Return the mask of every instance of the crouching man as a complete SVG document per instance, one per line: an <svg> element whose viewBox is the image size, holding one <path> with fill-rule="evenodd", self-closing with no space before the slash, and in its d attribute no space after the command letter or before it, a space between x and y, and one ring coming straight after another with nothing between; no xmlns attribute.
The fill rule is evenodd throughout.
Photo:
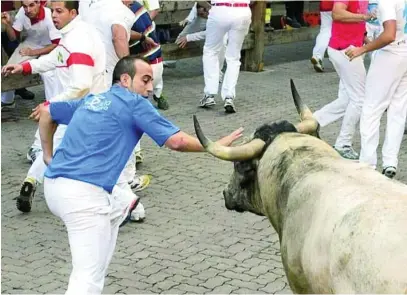
<svg viewBox="0 0 407 295"><path fill-rule="evenodd" d="M128 217L137 205L137 200L123 207L123 198L117 196L122 193L116 183L133 150L143 133L147 133L160 147L164 145L173 150L185 152L204 152L203 148L197 139L183 132L177 127L160 115L147 98L149 92L153 90L153 74L151 66L143 60L128 56L118 62L113 73L113 85L109 91L96 95L90 94L82 99L41 105L35 109L31 117L39 121L40 133L44 155L44 162L48 165L44 182L44 193L47 204L51 212L63 220L67 228L73 267L66 294L102 294L106 272L115 248L119 225ZM68 124L64 139L52 156L53 145L52 136L58 124ZM218 141L225 146L229 146L243 134L241 128Z"/></svg>

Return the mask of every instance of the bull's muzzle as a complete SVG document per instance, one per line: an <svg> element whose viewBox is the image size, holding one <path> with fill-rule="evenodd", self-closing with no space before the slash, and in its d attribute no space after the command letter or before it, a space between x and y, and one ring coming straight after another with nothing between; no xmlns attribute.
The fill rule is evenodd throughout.
<svg viewBox="0 0 407 295"><path fill-rule="evenodd" d="M224 199L225 203L225 206L228 210L232 210L238 212L244 212L245 210L239 206L238 205L234 200L229 192L225 189L223 192Z"/></svg>

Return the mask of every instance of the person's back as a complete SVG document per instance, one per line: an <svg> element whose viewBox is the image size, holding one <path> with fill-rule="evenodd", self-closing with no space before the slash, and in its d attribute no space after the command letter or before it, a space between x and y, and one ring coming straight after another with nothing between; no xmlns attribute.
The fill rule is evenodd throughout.
<svg viewBox="0 0 407 295"><path fill-rule="evenodd" d="M392 2L396 8L396 16L395 14L396 22L396 36L394 42L386 46L381 50L387 50L396 53L402 54L406 56L407 54L407 2L404 0L386 0ZM382 19L393 15L394 11L387 9L382 11L388 15L378 16ZM381 31L383 31L383 27L382 25Z"/></svg>
<svg viewBox="0 0 407 295"><path fill-rule="evenodd" d="M60 122L69 123L64 140L55 153L53 159L46 172L45 176L50 178L63 177L79 180L103 187L106 191L111 192L128 160L130 154L145 131L154 126L155 134L151 136L161 147L167 138L158 132L157 124L162 124L164 130L168 131L169 127L152 106L148 99L140 95L131 92L127 89L114 84L109 91L96 95L89 95L74 103L74 114L67 112L63 118L54 118ZM51 105L51 114L54 112Z"/></svg>
<svg viewBox="0 0 407 295"><path fill-rule="evenodd" d="M97 0L92 2L84 15L83 14L84 21L96 28L103 42L106 54L106 68L109 78L112 74L115 66L119 59L114 46L112 28L113 25L119 25L125 28L127 33L127 43L130 39L130 34L131 28L135 21L135 16L120 0Z"/></svg>

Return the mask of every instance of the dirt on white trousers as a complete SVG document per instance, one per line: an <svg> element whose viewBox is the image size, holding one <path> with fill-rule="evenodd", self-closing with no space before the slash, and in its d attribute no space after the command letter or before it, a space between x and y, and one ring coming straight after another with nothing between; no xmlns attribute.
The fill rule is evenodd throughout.
<svg viewBox="0 0 407 295"><path fill-rule="evenodd" d="M340 148L347 146L352 146L352 140L358 125L365 96L365 89L366 71L363 60L365 56L361 56L351 61L345 54L347 49L342 50L338 50L328 47L328 52L329 58L340 78L338 94L338 98L314 113L314 117L319 123L323 127L343 117L343 120L340 132L336 140L335 147Z"/></svg>
<svg viewBox="0 0 407 295"><path fill-rule="evenodd" d="M125 194L119 187L115 186L111 195L102 188L85 182L64 178L49 179L45 177L44 186L44 194L48 207L53 214L61 219L65 225L67 230L72 260L72 270L65 295L87 295L102 294L106 273L114 253L120 224L124 219L127 204L122 201Z"/></svg>
<svg viewBox="0 0 407 295"><path fill-rule="evenodd" d="M397 167L398 163L398 156L405 128L407 112L407 56L401 56L385 50L378 50L368 72L366 82L366 98L363 105L360 123L361 141L361 145L360 162L367 163L376 169L377 161L377 149L379 144L380 130L380 119L387 108L387 123L384 141L382 151L382 156L383 168L390 166Z"/></svg>
<svg viewBox="0 0 407 295"><path fill-rule="evenodd" d="M223 80L221 91L222 101L226 98L235 98L236 94L236 85L239 77L240 67L241 50L245 36L247 35L251 22L251 11L249 7L237 7L215 6L210 9L208 20L206 26L206 37L203 52L203 62L205 86L204 91L205 95L217 95L219 86L219 55L223 48L225 35L227 34L228 38L225 54L226 65L226 71Z"/></svg>
<svg viewBox="0 0 407 295"><path fill-rule="evenodd" d="M313 49L313 57L315 57L321 60L323 60L326 51L330 40L331 35L332 23L332 12L330 11L323 11L321 12L320 13L321 17L321 21L320 30L318 36L317 36L315 45Z"/></svg>
<svg viewBox="0 0 407 295"><path fill-rule="evenodd" d="M54 71L50 71L45 73L40 74L44 85L45 95L46 101L58 94L59 88L59 81L56 76ZM34 49L42 48L37 45L31 43L25 42L20 43L11 56L6 64L18 64L29 60L38 58L38 56L23 56L18 52L23 48L28 47ZM1 101L7 103L11 103L14 99L15 95L15 91L13 89L12 91L2 92L1 95Z"/></svg>

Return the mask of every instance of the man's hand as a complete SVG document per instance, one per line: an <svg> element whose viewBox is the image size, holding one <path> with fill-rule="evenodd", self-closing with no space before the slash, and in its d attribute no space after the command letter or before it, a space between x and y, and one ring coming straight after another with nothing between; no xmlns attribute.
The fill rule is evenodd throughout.
<svg viewBox="0 0 407 295"><path fill-rule="evenodd" d="M244 127L240 127L240 128L236 130L227 136L223 137L222 139L218 140L218 143L224 146L229 146L235 141L242 137L244 129L242 128Z"/></svg>
<svg viewBox="0 0 407 295"><path fill-rule="evenodd" d="M24 48L20 49L20 51L19 52L21 56L33 56L35 55L35 51L33 49L26 47L28 48Z"/></svg>
<svg viewBox="0 0 407 295"><path fill-rule="evenodd" d="M188 42L186 36L183 36L181 37L176 40L176 44L179 45L180 48L185 48L185 47Z"/></svg>
<svg viewBox="0 0 407 295"><path fill-rule="evenodd" d="M350 61L351 61L356 58L366 53L366 51L364 47L354 47L349 49L344 53L349 57Z"/></svg>
<svg viewBox="0 0 407 295"><path fill-rule="evenodd" d="M51 162L52 158L52 155L46 155L44 152L43 155L43 160L47 167Z"/></svg>
<svg viewBox="0 0 407 295"><path fill-rule="evenodd" d="M11 65L7 65L2 68L2 74L5 76L7 76L11 74L19 74L23 72L23 66L20 64L9 64Z"/></svg>
<svg viewBox="0 0 407 295"><path fill-rule="evenodd" d="M41 113L42 112L49 111L49 105L45 105L45 103L42 103L33 109L31 115L30 114L29 119L32 119L34 121L39 122L40 117Z"/></svg>
<svg viewBox="0 0 407 295"><path fill-rule="evenodd" d="M148 46L148 48L154 47L158 45L151 37L146 37L143 43L147 46Z"/></svg>
<svg viewBox="0 0 407 295"><path fill-rule="evenodd" d="M181 27L185 27L188 23L188 21L189 20L185 19L184 20L179 22L179 24Z"/></svg>
<svg viewBox="0 0 407 295"><path fill-rule="evenodd" d="M11 17L9 13L7 12L2 12L1 17L1 23L5 25L11 25Z"/></svg>

